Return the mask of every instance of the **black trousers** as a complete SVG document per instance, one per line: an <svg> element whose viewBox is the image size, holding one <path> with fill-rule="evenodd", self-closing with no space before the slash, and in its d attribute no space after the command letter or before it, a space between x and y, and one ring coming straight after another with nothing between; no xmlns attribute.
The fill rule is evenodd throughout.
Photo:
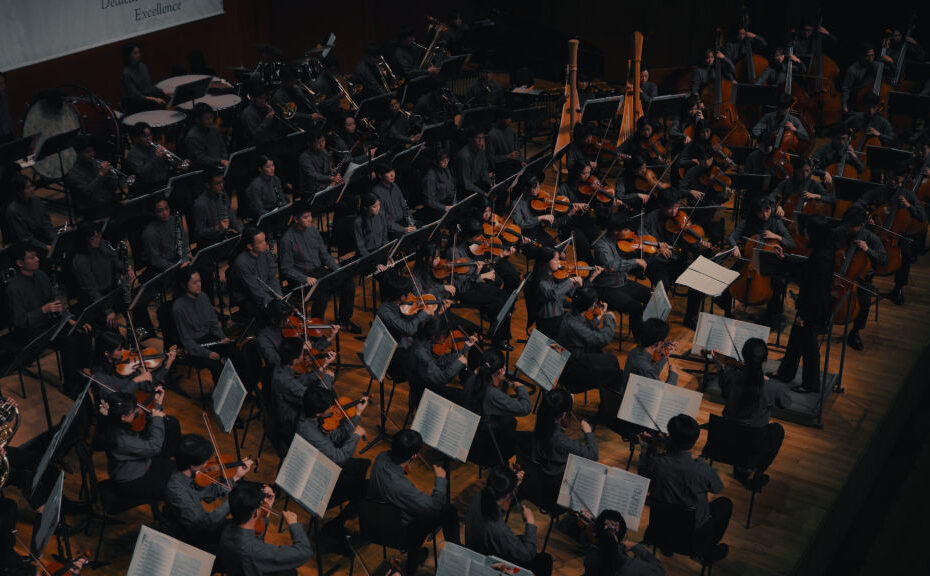
<svg viewBox="0 0 930 576"><path fill-rule="evenodd" d="M709 507L711 518L702 526L697 530L696 537L699 540L696 542L699 552L705 555L716 545L722 540L728 526L733 510L733 502L728 498L724 497L720 497L713 500L709 503Z"/></svg>
<svg viewBox="0 0 930 576"><path fill-rule="evenodd" d="M411 523L404 527L405 531L409 536L407 551L408 551L405 573L415 575L418 564L419 549L428 536L438 527L442 527L444 541L460 544L460 531L458 515L456 508L450 504L444 504L439 513L418 517Z"/></svg>
<svg viewBox="0 0 930 576"><path fill-rule="evenodd" d="M343 465L329 502L329 507L347 502L348 503L333 521L343 525L349 519L357 516L358 512L357 498L367 493L368 482L366 478L366 474L371 462L363 458L350 458Z"/></svg>
<svg viewBox="0 0 930 576"><path fill-rule="evenodd" d="M622 286L614 288L597 288L599 298L608 305L608 309L628 315L635 340L639 341L639 331L643 322L642 315L645 307L651 297L652 293L648 288L635 282L628 282Z"/></svg>
<svg viewBox="0 0 930 576"><path fill-rule="evenodd" d="M354 278L350 278L340 284L336 285L327 284L319 289L314 293L311 315L316 318L324 318L326 309L330 300L334 295L338 295L338 321L344 323L350 320L354 312L355 288ZM308 275L318 279L326 275L327 271L323 269L312 270Z"/></svg>
<svg viewBox="0 0 930 576"><path fill-rule="evenodd" d="M563 317L562 315L550 318L537 318L536 323L536 328L549 337L553 339L557 338Z"/></svg>
<svg viewBox="0 0 930 576"><path fill-rule="evenodd" d="M806 323L802 327L795 322L790 332L785 354L777 372L777 379L788 383L794 380L799 366L803 359L802 385L805 389L816 392L820 392L821 379L819 346L819 330Z"/></svg>
<svg viewBox="0 0 930 576"><path fill-rule="evenodd" d="M497 315L507 301L507 294L490 284L479 282L466 292L457 294L459 301L467 306L474 306L489 323L493 325ZM496 333L490 335L493 341L509 340L511 336L510 327L510 320L511 314L508 313L504 321Z"/></svg>
<svg viewBox="0 0 930 576"><path fill-rule="evenodd" d="M115 483L115 491L121 496L128 499L162 500L164 496L164 488L169 478L176 469L174 462L163 456L152 457L148 471L142 476L131 481Z"/></svg>
<svg viewBox="0 0 930 576"><path fill-rule="evenodd" d="M12 566L20 557L14 550L16 543L15 537L17 513L18 510L15 501L8 498L2 498L0 501L0 571Z"/></svg>
<svg viewBox="0 0 930 576"><path fill-rule="evenodd" d="M614 389L619 388L621 379L621 370L617 356L613 354L601 353L573 353L564 368L558 383L573 393L579 393L604 385Z"/></svg>
<svg viewBox="0 0 930 576"><path fill-rule="evenodd" d="M214 345L208 349L217 353L222 357L218 360L213 360L207 357L199 357L191 359L191 363L196 369L207 368L211 373L214 385L218 382L219 377L225 364L225 359L229 358L237 369L241 369L243 365L243 358L241 352L236 346L234 342Z"/></svg>

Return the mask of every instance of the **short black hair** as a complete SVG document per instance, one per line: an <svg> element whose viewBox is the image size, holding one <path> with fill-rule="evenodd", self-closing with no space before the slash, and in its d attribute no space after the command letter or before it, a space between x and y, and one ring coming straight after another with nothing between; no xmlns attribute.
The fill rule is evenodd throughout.
<svg viewBox="0 0 930 576"><path fill-rule="evenodd" d="M236 485L230 492L228 498L228 502L233 521L238 525L245 523L251 518L253 513L261 506L264 495L260 484L249 481L240 481Z"/></svg>
<svg viewBox="0 0 930 576"><path fill-rule="evenodd" d="M672 187L668 187L660 190L658 196L659 206L663 208L667 208L679 203L681 198L680 192Z"/></svg>
<svg viewBox="0 0 930 576"><path fill-rule="evenodd" d="M409 460L423 448L423 441L419 432L409 429L404 429L396 433L392 440L390 454L391 459L395 464L400 464Z"/></svg>
<svg viewBox="0 0 930 576"><path fill-rule="evenodd" d="M653 345L664 340L669 335L669 325L665 321L658 318L651 318L644 321L640 329L640 345L645 348Z"/></svg>
<svg viewBox="0 0 930 576"><path fill-rule="evenodd" d="M312 418L324 412L332 406L336 400L335 394L332 390L319 386L310 386L304 393L302 399L303 410L305 415Z"/></svg>
<svg viewBox="0 0 930 576"><path fill-rule="evenodd" d="M214 451L211 443L204 437L198 434L185 434L180 439L175 457L176 464L179 471L184 471L189 469L194 466L198 466L203 464L212 456Z"/></svg>
<svg viewBox="0 0 930 576"><path fill-rule="evenodd" d="M198 102L193 106L191 114L192 117L195 122L199 122L204 114L208 113L215 114L214 109L208 104L204 102Z"/></svg>
<svg viewBox="0 0 930 576"><path fill-rule="evenodd" d="M302 340L295 338L284 338L278 346L278 354L282 366L289 366L294 360L300 356L303 346Z"/></svg>
<svg viewBox="0 0 930 576"><path fill-rule="evenodd" d="M684 414L678 414L669 420L667 426L671 447L674 451L689 450L694 446L700 434L700 429L698 424L695 419L688 415Z"/></svg>
<svg viewBox="0 0 930 576"><path fill-rule="evenodd" d="M597 295L593 287L589 286L585 286L574 291L572 295L571 310L577 313L588 309L593 306L597 299Z"/></svg>
<svg viewBox="0 0 930 576"><path fill-rule="evenodd" d="M151 126L145 122L136 122L130 129L129 134L132 139L139 139L143 137L146 129L151 130Z"/></svg>
<svg viewBox="0 0 930 576"><path fill-rule="evenodd" d="M262 229L254 225L250 225L245 227L242 234L242 240L245 246L254 245L255 239L258 235L264 233Z"/></svg>
<svg viewBox="0 0 930 576"><path fill-rule="evenodd" d="M38 254L37 249L33 246L23 243L17 243L10 248L11 253L10 254L14 263L17 263L24 260L28 252L30 252Z"/></svg>
<svg viewBox="0 0 930 576"><path fill-rule="evenodd" d="M286 301L274 299L267 304L265 309L266 319L269 325L276 325L280 323L290 316L293 310L291 306Z"/></svg>

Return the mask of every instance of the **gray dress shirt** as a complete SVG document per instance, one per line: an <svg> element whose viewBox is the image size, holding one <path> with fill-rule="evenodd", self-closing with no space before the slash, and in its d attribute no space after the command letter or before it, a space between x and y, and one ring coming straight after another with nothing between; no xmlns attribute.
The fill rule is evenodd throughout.
<svg viewBox="0 0 930 576"><path fill-rule="evenodd" d="M298 421L296 433L306 440L341 468L353 456L360 437L353 433L355 427L360 421L360 416L356 416L351 419L343 419L337 428L330 432L324 431L318 419L302 415Z"/></svg>
<svg viewBox="0 0 930 576"><path fill-rule="evenodd" d="M165 426L163 416L149 418L145 429L139 434L121 427L112 431L112 443L107 449L107 465L109 478L117 482L128 482L140 478L146 474L151 462L151 458L161 452L165 438Z"/></svg>
<svg viewBox="0 0 930 576"><path fill-rule="evenodd" d="M653 498L664 503L694 507L696 512L696 528L703 526L710 518L707 493L720 493L724 486L717 473L708 463L701 459L695 459L689 450L662 454L658 454L653 450L646 450L640 455L639 474L651 480L650 493Z"/></svg>
<svg viewBox="0 0 930 576"><path fill-rule="evenodd" d="M504 514L501 510L498 520L489 521L483 516L481 502L482 492L478 491L471 499L465 519L465 543L467 547L482 554L495 556L517 564L525 564L533 560L537 553L537 526L533 524L524 524L525 532L521 535L514 534L504 519Z"/></svg>
<svg viewBox="0 0 930 576"><path fill-rule="evenodd" d="M259 576L270 575L289 570L294 570L303 565L314 555L307 536L300 523L290 524L289 529L293 543L289 546L278 546L265 542L251 529L245 529L229 522L222 532L219 545L219 556L223 558L224 567L228 576Z"/></svg>
<svg viewBox="0 0 930 576"><path fill-rule="evenodd" d="M192 357L203 358L209 357L211 351L199 344L204 342L222 340L225 336L221 328L217 315L206 294L201 293L195 298L191 298L187 295L180 296L173 301L172 310L172 318L183 350Z"/></svg>
<svg viewBox="0 0 930 576"><path fill-rule="evenodd" d="M438 517L445 503L448 486L448 479L436 477L434 481L434 488L430 494L422 492L408 479L402 467L391 460L389 451L384 451L376 457L371 470L369 485L368 496L372 498L381 499L398 508L401 513L401 525L406 526L410 524L417 518L434 516Z"/></svg>
<svg viewBox="0 0 930 576"><path fill-rule="evenodd" d="M247 250L243 250L235 259L232 266L234 271L235 281L230 283L232 303L237 304L250 301L260 309L264 310L266 306L274 297L266 286L280 293L280 284L277 279L274 258L271 251L267 250L254 256Z"/></svg>
<svg viewBox="0 0 930 576"><path fill-rule="evenodd" d="M10 202L7 207L5 215L6 226L4 230L4 245L11 245L19 243L35 248L40 256L44 256L47 245L52 245L57 233L52 225L44 203L40 198L34 196L25 203L17 199Z"/></svg>
<svg viewBox="0 0 930 576"><path fill-rule="evenodd" d="M165 513L182 527L189 535L201 538L211 533L219 534L230 511L228 501L208 512L202 505L202 502L211 502L228 494L227 487L216 484L211 484L202 488L197 485L193 478L180 471L176 471L170 476L165 488Z"/></svg>

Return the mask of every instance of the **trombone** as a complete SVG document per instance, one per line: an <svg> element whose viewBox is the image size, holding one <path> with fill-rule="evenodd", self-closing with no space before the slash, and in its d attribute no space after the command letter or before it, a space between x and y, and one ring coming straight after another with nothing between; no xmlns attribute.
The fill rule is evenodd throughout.
<svg viewBox="0 0 930 576"><path fill-rule="evenodd" d="M448 26L437 19L427 15L428 29L433 33L433 37L428 47L425 48L425 53L419 64L419 68L427 68L435 65L434 60L444 55L445 48L437 45L442 34L448 30ZM417 44L418 47L423 48L421 45Z"/></svg>
<svg viewBox="0 0 930 576"><path fill-rule="evenodd" d="M391 92L402 84L403 84L403 80L397 77L383 56L379 56L379 59L377 65L381 80L386 92Z"/></svg>

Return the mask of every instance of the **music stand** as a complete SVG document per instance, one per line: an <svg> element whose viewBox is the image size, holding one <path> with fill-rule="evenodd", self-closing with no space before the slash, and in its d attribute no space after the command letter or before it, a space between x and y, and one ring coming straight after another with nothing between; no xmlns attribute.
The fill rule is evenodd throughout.
<svg viewBox="0 0 930 576"><path fill-rule="evenodd" d="M412 78L409 78L404 84L400 98L402 108L409 102L415 105L422 96L429 93L441 85L436 79L429 75L423 75Z"/></svg>
<svg viewBox="0 0 930 576"><path fill-rule="evenodd" d="M867 163L871 172L878 175L880 171L889 170L894 170L903 163L909 160L914 155L909 151L886 147L868 145L865 152Z"/></svg>
<svg viewBox="0 0 930 576"><path fill-rule="evenodd" d="M74 334L77 330L91 319L97 314L101 312L106 308L113 305L114 298L119 289L117 288L104 295L84 308L71 328L68 333L69 336Z"/></svg>
<svg viewBox="0 0 930 576"><path fill-rule="evenodd" d="M72 149L74 140L81 132L81 129L76 129L71 131L49 137L37 145L38 147L36 151L34 161L38 162L47 157L53 155L57 155L59 167L59 178L63 179L72 168L76 160L70 160L76 157L69 157L69 164L66 171L63 153L68 150ZM67 186L65 195L68 214L68 220L69 224L73 223L74 209L70 192Z"/></svg>
<svg viewBox="0 0 930 576"><path fill-rule="evenodd" d="M348 282L352 282L354 277L360 275L362 270L369 258L373 257L379 261L374 264L386 262L387 258L384 248L389 248L397 242L386 245L381 249L365 258L353 261L319 278L315 284L305 294L303 302L305 309L308 302L317 291L327 292L333 296L334 316L338 319L341 314L339 307L339 291L341 286ZM363 365L344 362L342 359L340 343L341 331L336 333L336 340L335 345L338 356L337 366L345 368L361 368Z"/></svg>
<svg viewBox="0 0 930 576"><path fill-rule="evenodd" d="M359 103L359 107L355 115L356 120L363 118L369 118L379 123L390 116L389 105L390 101L393 96L390 92L368 98Z"/></svg>
<svg viewBox="0 0 930 576"><path fill-rule="evenodd" d="M425 142L420 142L420 143L405 149L394 155L391 161L391 167L398 171L402 171L412 166L417 157L418 157L425 148Z"/></svg>
<svg viewBox="0 0 930 576"><path fill-rule="evenodd" d="M191 266L195 266L202 261L207 264L228 258L239 242L241 238L241 233L235 235L210 245L198 250L191 262Z"/></svg>
<svg viewBox="0 0 930 576"><path fill-rule="evenodd" d="M439 224L442 220L441 219L425 225L411 232L406 233L395 242L394 247L388 256L387 261L393 260L394 255L398 254L405 255L416 250L431 237L433 231Z"/></svg>
<svg viewBox="0 0 930 576"><path fill-rule="evenodd" d="M38 133L32 135L23 137L4 144L0 146L0 166L5 166L23 161L29 157L31 153L35 150L34 146L39 135ZM20 165L21 169L28 166Z"/></svg>
<svg viewBox="0 0 930 576"><path fill-rule="evenodd" d="M762 191L768 188L770 181L770 175L764 174L741 173L734 176L733 184L736 189L751 191Z"/></svg>
<svg viewBox="0 0 930 576"><path fill-rule="evenodd" d="M31 546L32 553L37 557L41 557L53 534L59 525L61 518L63 496L62 492L64 479L64 471L60 470L54 486L42 509L40 521L33 534Z"/></svg>
<svg viewBox="0 0 930 576"><path fill-rule="evenodd" d="M461 72L464 65L469 61L471 54L464 54L451 57L443 62L437 75L437 77L442 83L457 78Z"/></svg>
<svg viewBox="0 0 930 576"><path fill-rule="evenodd" d="M155 294L164 290L165 286L169 286L174 276L180 268L184 261L179 260L140 286L129 306L127 312L128 313L140 305L145 305L154 298Z"/></svg>
<svg viewBox="0 0 930 576"><path fill-rule="evenodd" d="M744 165L748 156L756 148L748 146L730 146L729 148L731 152L731 158L733 162L740 166Z"/></svg>
<svg viewBox="0 0 930 576"><path fill-rule="evenodd" d="M833 181L834 192L837 200L844 200L854 202L865 193L879 185L873 182L865 181L856 179L834 176Z"/></svg>
<svg viewBox="0 0 930 576"><path fill-rule="evenodd" d="M54 434L34 471L32 482L30 489L30 495L34 495L37 488L48 466L58 449L62 439L67 435L71 425L79 412L90 388L91 381L86 374L80 373L83 377L88 378L83 388L66 414L59 427Z"/></svg>
<svg viewBox="0 0 930 576"><path fill-rule="evenodd" d="M484 132L495 122L497 113L497 108L493 107L481 107L465 110L463 111L462 127L475 127Z"/></svg>
<svg viewBox="0 0 930 576"><path fill-rule="evenodd" d="M292 216L295 209L295 204L291 202L283 206L276 208L260 216L256 222L256 226L270 236L276 236L280 234L288 224Z"/></svg>
<svg viewBox="0 0 930 576"><path fill-rule="evenodd" d="M757 107L768 106L776 106L778 95L780 91L778 87L774 86L761 85L738 83L736 86L736 105Z"/></svg>
<svg viewBox="0 0 930 576"><path fill-rule="evenodd" d="M509 296L497 314L493 323L489 330L488 335L495 335L514 306L519 295L522 291L528 279L527 275ZM507 351L507 363L509 363L509 351Z"/></svg>
<svg viewBox="0 0 930 576"><path fill-rule="evenodd" d="M228 189L235 191L245 188L250 178L255 171L255 166L257 161L258 153L256 146L251 146L232 153L229 158L228 162L223 175L225 183Z"/></svg>
<svg viewBox="0 0 930 576"><path fill-rule="evenodd" d="M457 129L452 121L446 121L433 124L425 125L421 132L420 143L429 143L442 142L448 140L452 140L457 133Z"/></svg>
<svg viewBox="0 0 930 576"><path fill-rule="evenodd" d="M488 192L486 196L489 204L493 206L498 195L511 190L516 182L519 172L516 172L500 182L496 183Z"/></svg>
<svg viewBox="0 0 930 576"><path fill-rule="evenodd" d="M187 213L192 206L196 196L197 189L202 187L202 182L203 170L195 170L171 177L168 182L166 196L174 209Z"/></svg>
<svg viewBox="0 0 930 576"><path fill-rule="evenodd" d="M386 264L388 255L392 252L394 246L399 240L390 241L369 254L354 261L350 265L340 269L337 273L342 271L350 266L358 267L358 274L367 274L374 270L380 264Z"/></svg>
<svg viewBox="0 0 930 576"><path fill-rule="evenodd" d="M53 239L52 248L47 258L53 262L58 262L63 260L66 255L75 253L78 249L80 241L79 232L75 227L59 234Z"/></svg>
<svg viewBox="0 0 930 576"><path fill-rule="evenodd" d="M684 102L688 99L689 94L685 93L679 94L658 96L652 99L647 106L646 115L651 118L657 117L661 118L678 115Z"/></svg>
<svg viewBox="0 0 930 576"><path fill-rule="evenodd" d="M607 119L611 119L617 116L620 104L621 96L612 96L607 98L590 99L585 102L582 111L581 122L593 122L598 123L602 120Z"/></svg>
<svg viewBox="0 0 930 576"><path fill-rule="evenodd" d="M333 184L315 193L310 200L311 211L316 214L324 212L333 207L341 196L345 188L348 186L349 181L347 178L343 183Z"/></svg>
<svg viewBox="0 0 930 576"><path fill-rule="evenodd" d="M183 84L177 86L167 106L169 109L176 108L179 104L190 101L196 104L196 100L201 99L207 94L210 85L212 81L212 76L207 77Z"/></svg>
<svg viewBox="0 0 930 576"><path fill-rule="evenodd" d="M27 365L35 361L36 365L37 375L40 385L45 415L48 429L52 428L52 424L46 386L39 359L39 353L49 345L71 318L70 314L63 313L59 322L48 328L24 346L14 358L3 373L4 378L15 370L20 371Z"/></svg>
<svg viewBox="0 0 930 576"><path fill-rule="evenodd" d="M892 91L888 93L888 116L906 116L914 119L930 117L930 96L924 96L901 92Z"/></svg>
<svg viewBox="0 0 930 576"><path fill-rule="evenodd" d="M436 223L436 226L430 234L428 239L432 239L435 234L442 228L443 223L447 221L454 222L468 210L472 208L472 206L477 200L479 193L476 192L462 200L451 206Z"/></svg>

